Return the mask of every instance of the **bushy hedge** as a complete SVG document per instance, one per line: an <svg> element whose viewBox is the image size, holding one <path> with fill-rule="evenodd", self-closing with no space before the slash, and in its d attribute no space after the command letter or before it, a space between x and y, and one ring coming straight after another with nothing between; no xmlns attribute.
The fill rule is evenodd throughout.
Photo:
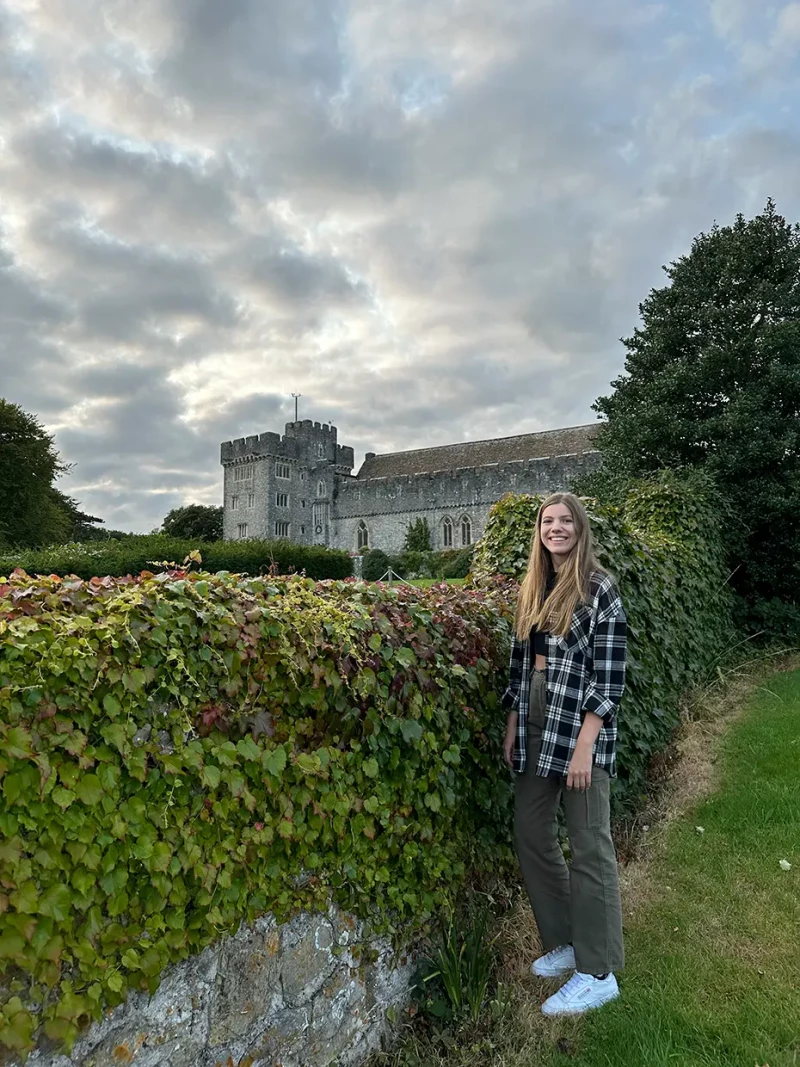
<svg viewBox="0 0 800 1067"><path fill-rule="evenodd" d="M70 1044L81 1025L123 999L128 989L155 989L165 965L190 954L259 913L322 905L330 896L385 930L424 920L444 894L456 891L468 865L509 859L510 782L499 761L504 716L499 707L498 667L506 661L512 590L499 585L484 592L438 586L428 591L347 581L318 585L304 578L252 578L175 571L136 579L33 579L19 572L0 584L0 1003L0 1042L13 1049L30 1048L41 1025L49 1038Z"/></svg>
<svg viewBox="0 0 800 1067"><path fill-rule="evenodd" d="M364 554L363 575L367 580L378 580L391 567L401 577L405 579L425 578L430 579L465 578L469 574L474 550L472 546L467 548L438 551L421 551L405 550L395 555L390 555L379 549L372 549Z"/></svg>
<svg viewBox="0 0 800 1067"><path fill-rule="evenodd" d="M95 576L121 577L138 574L145 570L157 570L153 562L169 562L179 565L192 550L200 550L205 569L216 572L221 570L257 575L272 568L282 574L305 572L307 576L318 580L346 578L352 574L352 562L347 552L331 550L318 546L303 546L287 540L269 541L254 540L203 542L173 538L163 535L133 535L120 540L59 545L45 549L0 555L0 573L7 574L17 566L32 574L76 575L87 580Z"/></svg>
<svg viewBox="0 0 800 1067"><path fill-rule="evenodd" d="M615 785L617 805L634 803L644 784L646 770L654 754L665 745L678 722L681 698L689 688L708 677L737 640L720 533L721 518L710 481L699 475L685 480L666 473L655 480L632 484L622 507L604 507L597 501L586 500L600 561L617 579L629 622L628 680L619 719L619 778ZM509 494L493 508L472 568L478 582L498 573L519 580L525 572L537 510L542 498Z"/></svg>

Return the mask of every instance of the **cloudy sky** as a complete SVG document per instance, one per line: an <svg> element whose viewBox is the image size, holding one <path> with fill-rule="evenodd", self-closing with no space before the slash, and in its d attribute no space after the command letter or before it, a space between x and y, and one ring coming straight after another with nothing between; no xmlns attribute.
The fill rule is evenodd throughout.
<svg viewBox="0 0 800 1067"><path fill-rule="evenodd" d="M759 211L770 194L784 215L800 220L800 2L796 0L334 0L0 0L0 394L39 415L74 471L60 486L114 528L149 530L176 504L220 500L219 441L283 426L292 416L292 391L302 392L301 415L337 424L340 442L378 452L592 422L591 404L623 366L620 338L636 324L638 303L701 229Z"/></svg>

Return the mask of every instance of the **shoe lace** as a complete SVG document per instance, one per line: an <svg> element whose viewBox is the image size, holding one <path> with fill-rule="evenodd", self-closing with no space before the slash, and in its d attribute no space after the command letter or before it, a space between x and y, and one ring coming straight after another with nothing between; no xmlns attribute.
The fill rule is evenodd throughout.
<svg viewBox="0 0 800 1067"><path fill-rule="evenodd" d="M576 971L558 992L559 996L565 999L572 995L578 988L582 986L585 981L585 976L581 975Z"/></svg>

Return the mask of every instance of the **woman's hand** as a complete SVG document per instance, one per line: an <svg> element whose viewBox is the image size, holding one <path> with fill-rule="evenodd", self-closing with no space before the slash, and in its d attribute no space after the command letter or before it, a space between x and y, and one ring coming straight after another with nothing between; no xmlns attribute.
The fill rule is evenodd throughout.
<svg viewBox="0 0 800 1067"><path fill-rule="evenodd" d="M516 741L516 735L518 719L518 711L513 711L508 714L507 724L503 748L504 760L508 767L513 770L513 753Z"/></svg>
<svg viewBox="0 0 800 1067"><path fill-rule="evenodd" d="M593 753L593 746L581 744L580 739L577 744L568 768L567 781L567 788L582 791L587 791L591 784Z"/></svg>

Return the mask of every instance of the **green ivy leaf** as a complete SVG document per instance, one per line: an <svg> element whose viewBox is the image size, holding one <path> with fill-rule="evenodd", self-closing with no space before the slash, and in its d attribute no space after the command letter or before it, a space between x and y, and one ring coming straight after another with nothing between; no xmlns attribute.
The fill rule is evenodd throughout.
<svg viewBox="0 0 800 1067"><path fill-rule="evenodd" d="M75 791L79 799L84 803L90 806L93 806L99 803L104 794L103 788L99 778L94 774L89 773L80 778L76 784Z"/></svg>

